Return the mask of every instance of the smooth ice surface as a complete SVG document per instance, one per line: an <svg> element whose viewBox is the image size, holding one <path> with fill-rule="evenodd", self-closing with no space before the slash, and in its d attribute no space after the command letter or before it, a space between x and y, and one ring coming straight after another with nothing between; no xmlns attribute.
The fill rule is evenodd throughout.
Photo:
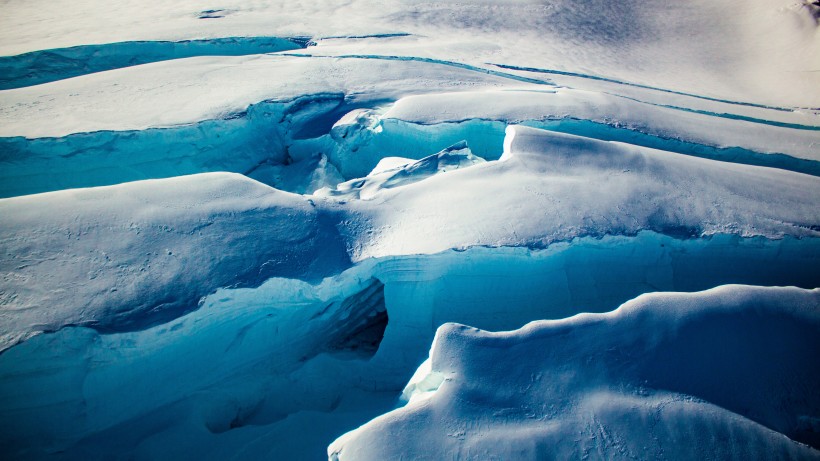
<svg viewBox="0 0 820 461"><path fill-rule="evenodd" d="M789 288L766 288L730 285L698 293L659 293L642 296L607 314L583 314L563 320L534 322L517 331L491 333L456 324L443 325L437 333L429 357L405 391L411 393L408 405L378 418L337 440L327 449L332 460L477 458L488 459L596 458L741 459L816 459L820 442L816 432L820 402L812 385L820 376L814 353L820 346L820 291Z"/></svg>

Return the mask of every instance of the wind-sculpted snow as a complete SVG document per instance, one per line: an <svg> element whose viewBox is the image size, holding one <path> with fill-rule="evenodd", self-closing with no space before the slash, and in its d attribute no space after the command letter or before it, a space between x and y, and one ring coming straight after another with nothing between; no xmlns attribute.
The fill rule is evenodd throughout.
<svg viewBox="0 0 820 461"><path fill-rule="evenodd" d="M275 275L313 280L344 270L350 262L334 218L297 195L280 192L239 175L219 173L30 196L0 201L3 288L2 303L2 344L4 348L37 331L49 331L76 324L93 326L103 331L131 329L166 321L195 308L200 299L219 287L257 285Z"/></svg>
<svg viewBox="0 0 820 461"><path fill-rule="evenodd" d="M159 62L91 74L36 86L3 91L0 95L0 137L20 136L28 138L61 137L76 133L100 131L125 131L177 126L222 118L245 111L249 105L265 101L288 101L314 94L344 94L352 102L376 105L415 94L472 90L505 86L516 81L483 72L436 63L413 61L391 61L360 59L307 58L269 54L245 56L207 56ZM343 112L320 126L327 129L342 116ZM71 113L65 113L65 107L72 107Z"/></svg>
<svg viewBox="0 0 820 461"><path fill-rule="evenodd" d="M329 456L341 459L802 459L819 458L817 380L820 267L820 75L819 6L807 0L576 1L256 0L193 1L6 0L0 18L0 247L0 459L40 460L323 459L332 440L365 424L333 445ZM437 328L451 321L491 331L510 330L544 319L517 332L492 334L454 326L443 327L425 364ZM698 294L653 293L707 290L726 283L797 288L725 287Z"/></svg>
<svg viewBox="0 0 820 461"><path fill-rule="evenodd" d="M767 240L725 236L684 240L647 232L634 237L583 238L538 251L521 248L484 248L365 261L341 273L314 284L286 278L272 278L256 288L222 288L202 299L200 309L157 326L129 332L104 332L74 326L31 338L0 355L0 448L13 458L40 459L59 451L62 459L92 460L125 455L155 459L296 458L322 458L327 444L335 437L393 408L403 385L426 354L437 326L447 322L465 322L493 330L515 328L535 319L566 317L582 311L603 312L648 290L697 290L728 282L763 283L816 286L820 278L815 262L820 255L820 239Z"/></svg>
<svg viewBox="0 0 820 461"><path fill-rule="evenodd" d="M721 148L737 147L747 150L749 157L769 153L779 153L814 162L820 160L816 146L820 136L820 126L816 117L791 112L781 117L771 109L758 113L750 111L734 111L737 115L725 112L724 117L711 116L697 105L682 111L672 107L660 107L654 103L605 93L558 88L552 91L493 91L458 93L443 95L419 95L401 99L385 113L384 117L427 124L473 119L499 120L511 123L534 123L568 119L594 122L659 138ZM773 119L768 123L791 126L779 126L739 119L744 112ZM730 106L704 106L714 110L731 110ZM677 152L697 155L698 153L681 149ZM633 135L630 141L641 138Z"/></svg>
<svg viewBox="0 0 820 461"><path fill-rule="evenodd" d="M449 323L438 330L428 359L408 388L410 403L336 440L328 450L331 459L375 460L408 457L415 459L542 459L546 458L735 459L820 459L817 423L820 412L820 399L811 384L820 379L820 368L814 354L820 347L820 294L818 290L725 286L697 294L667 293L644 295L607 314L583 314L563 320L535 322L517 331L492 333Z"/></svg>
<svg viewBox="0 0 820 461"><path fill-rule="evenodd" d="M382 190L372 195L369 202L348 204L369 217L353 253L354 260L393 254L430 253L473 245L542 247L579 236L630 235L646 230L688 237L729 232L744 236L763 235L774 239L785 235L817 237L820 217L814 204L805 202L805 197L820 194L820 178L779 170L713 161L610 142L606 142L519 126L508 127L501 161L485 163L443 174L401 188ZM445 180L447 184L447 196L439 193Z"/></svg>

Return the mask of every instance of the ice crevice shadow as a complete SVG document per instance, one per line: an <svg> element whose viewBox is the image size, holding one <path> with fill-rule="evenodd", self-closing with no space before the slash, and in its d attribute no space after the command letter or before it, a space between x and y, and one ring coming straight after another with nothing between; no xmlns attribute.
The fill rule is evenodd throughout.
<svg viewBox="0 0 820 461"><path fill-rule="evenodd" d="M26 87L109 70L162 61L200 56L237 56L285 51L306 48L310 39L305 37L225 37L221 38L174 41L134 41L78 46L35 51L13 56L0 57L0 90Z"/></svg>
<svg viewBox="0 0 820 461"><path fill-rule="evenodd" d="M27 139L22 137L0 138L0 198L82 187L92 187L141 180L217 171L241 173L273 187L290 192L309 194L323 187L334 187L341 182L366 176L384 157L423 158L462 141L466 142L473 154L486 160L495 160L500 157L507 123L519 123L538 128L609 141L616 141L709 159L784 169L814 175L820 175L820 163L781 153L762 153L747 148L714 146L684 139L669 138L654 132L650 127L627 126L620 123L579 119L570 116L523 120L464 119L430 124L382 117L387 100L363 100L340 93L318 93L284 101L264 101L219 119L172 127L130 131L104 131L72 134L64 137Z"/></svg>

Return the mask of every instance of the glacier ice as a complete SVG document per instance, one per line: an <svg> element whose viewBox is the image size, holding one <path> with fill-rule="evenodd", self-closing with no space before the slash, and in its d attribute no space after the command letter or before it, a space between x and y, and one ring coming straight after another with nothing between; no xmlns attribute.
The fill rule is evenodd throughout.
<svg viewBox="0 0 820 461"><path fill-rule="evenodd" d="M295 38L257 37L227 37L218 39L202 40L166 41L139 41L92 45L81 45L73 47L35 51L13 56L0 56L0 90L17 88L41 84L96 72L160 61L197 56L219 55L224 56L260 54L304 48L307 40Z"/></svg>
<svg viewBox="0 0 820 461"><path fill-rule="evenodd" d="M221 459L220 446L247 446L264 432L290 434L322 427L313 436L334 437L394 408L402 388L426 354L436 326L449 322L466 322L493 330L516 328L532 320L568 317L580 311L603 312L648 290L699 290L720 282L771 283L815 287L820 280L815 264L820 250L817 241L748 239L732 236L685 240L645 232L636 237L589 238L536 251L519 248L479 248L422 256L404 256L365 261L316 285L289 278L272 278L256 288L220 289L205 298L198 310L154 326L116 332L93 325L65 327L53 333L38 335L0 354L0 421L7 422L0 432L0 444L8 453L28 452L33 457L60 450L67 459L103 459L108 456L162 449L164 438L184 434L195 439L183 449L198 459ZM245 456L264 456L290 449L296 457L321 455L325 446L310 437L270 436ZM423 389L434 389L437 382L424 378ZM173 460L175 451L151 457Z"/></svg>
<svg viewBox="0 0 820 461"><path fill-rule="evenodd" d="M398 393L422 358L436 326L454 320L493 330L515 328L534 319L566 317L582 311L604 311L645 291L706 289L717 283L769 283L810 287L818 285L815 208L803 205L803 194L817 186L815 177L758 167L728 164L518 126L508 128L500 160L483 162L461 144L416 162L396 161L397 166L382 165L371 177L370 199L290 195L236 174L215 173L2 199L4 264L5 286L4 348L20 343L0 355L4 420L14 422L0 442L8 452L40 457L58 451L68 459L87 459L127 452L139 457L174 459L181 454L166 449L167 439L198 434L184 450L193 457L219 459L221 446L245 446L247 457L289 452L298 457L324 450L314 437L333 437L394 407ZM596 221L606 206L621 210L620 221ZM435 181L445 181L465 194L436 194ZM270 432L282 434L256 446L252 441ZM513 227L493 234L492 221ZM311 437L289 438L316 425ZM498 182L490 179L514 174L518 181ZM477 223L456 229L446 223ZM640 174L641 182L620 179ZM688 214L668 213L685 206ZM574 218L582 225L561 226ZM471 165L444 172L449 165ZM435 389L435 378L422 386Z"/></svg>
<svg viewBox="0 0 820 461"><path fill-rule="evenodd" d="M324 188L317 191L315 195L361 199L366 200L370 198L381 189L388 189L412 184L434 175L486 162L483 158L473 155L466 142L462 141L439 152L416 161L394 157L387 157L399 160L398 166L388 168L383 159L366 178L356 179L337 185L334 189Z"/></svg>
<svg viewBox="0 0 820 461"><path fill-rule="evenodd" d="M318 280L369 258L431 253L480 245L543 248L579 237L631 236L645 230L683 238L723 234L772 238L817 236L818 209L804 200L806 192L816 196L820 183L816 177L773 169L725 163L518 126L508 127L501 160L483 163L468 153L442 153L405 167L368 190L369 200L297 195L278 191L238 174L216 173L32 195L0 200L0 211L3 215L0 268L9 275L4 282L6 316L2 318L4 345L12 344L36 331L51 331L70 324L88 324L118 330L164 321L196 307L199 298L222 286L256 285L273 276ZM417 179L446 165L446 159L475 165ZM258 238L258 229L265 229L265 238ZM436 186L446 180L448 188Z"/></svg>
<svg viewBox="0 0 820 461"><path fill-rule="evenodd" d="M511 459L576 458L703 459L818 458L818 403L815 395L820 241L820 121L818 9L812 2L787 0L589 1L293 1L150 2L82 0L7 0L0 21L0 270L0 458L77 460L373 459Z"/></svg>
<svg viewBox="0 0 820 461"><path fill-rule="evenodd" d="M819 171L816 145L820 127L806 123L805 116L792 115L783 119L798 122L789 127L744 123L670 109L627 99L568 89L549 91L488 91L409 96L394 101L350 97L331 85L311 94L252 103L243 107L241 100L224 102L237 106L209 116L214 118L188 123L184 118L173 122L174 126L139 129L110 129L68 133L43 127L37 120L44 115L42 105L17 101L14 105L29 104L35 119L20 118L20 107L7 128L25 132L35 126L31 139L22 136L0 137L0 163L6 167L0 173L0 196L13 196L70 188L115 184L127 181L218 171L238 172L280 189L304 194L366 175L385 155L420 159L465 139L475 155L490 161L500 156L506 125L519 124L605 140L611 140L707 158L787 169L816 175ZM96 97L93 110L117 103ZM89 130L80 124L70 130Z"/></svg>
<svg viewBox="0 0 820 461"><path fill-rule="evenodd" d="M812 459L817 457L816 419L820 404L812 385L820 375L814 353L820 346L819 290L729 286L698 293L659 293L640 296L608 314L582 314L563 320L534 322L517 331L493 333L451 323L439 328L429 357L410 386L430 380L439 384L421 401L417 390L405 407L386 414L340 438L327 449L331 460L377 460L411 456L415 459L432 459L441 457L494 459L595 458L745 459L756 458Z"/></svg>

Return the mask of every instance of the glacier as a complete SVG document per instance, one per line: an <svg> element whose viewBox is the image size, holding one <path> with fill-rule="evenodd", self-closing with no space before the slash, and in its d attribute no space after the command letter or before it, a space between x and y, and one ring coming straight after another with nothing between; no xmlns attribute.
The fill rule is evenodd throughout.
<svg viewBox="0 0 820 461"><path fill-rule="evenodd" d="M820 76L819 6L806 0L585 1L310 1L131 2L8 0L0 18L0 449L3 459L71 460L418 459L820 459L820 404L816 398L820 296Z"/></svg>

